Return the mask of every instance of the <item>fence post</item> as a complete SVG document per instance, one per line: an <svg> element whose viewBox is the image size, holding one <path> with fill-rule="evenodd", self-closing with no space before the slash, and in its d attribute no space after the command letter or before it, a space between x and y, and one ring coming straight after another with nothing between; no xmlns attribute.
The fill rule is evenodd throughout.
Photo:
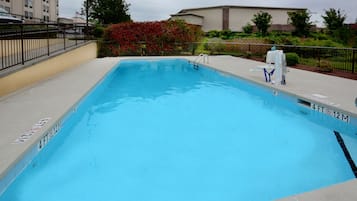
<svg viewBox="0 0 357 201"><path fill-rule="evenodd" d="M355 71L355 61L356 63L355 58L355 51L353 48L352 53L352 73L356 72Z"/></svg>
<svg viewBox="0 0 357 201"><path fill-rule="evenodd" d="M66 32L65 34L66 30L66 27L65 26L67 25L63 25L63 38L64 46L64 50L66 50Z"/></svg>
<svg viewBox="0 0 357 201"><path fill-rule="evenodd" d="M4 52L3 43L3 39L1 39L1 56L2 60L1 58L2 64L1 68L2 67L1 69L4 68Z"/></svg>
<svg viewBox="0 0 357 201"><path fill-rule="evenodd" d="M75 29L74 27L75 32L74 36L75 34L75 46L79 45L78 44L78 40L77 42L78 38L77 40L79 33L78 29L76 25L74 25Z"/></svg>
<svg viewBox="0 0 357 201"><path fill-rule="evenodd" d="M50 45L49 40L50 36L49 32L49 28L48 24L46 24L47 38L47 52L49 57L50 53Z"/></svg>
<svg viewBox="0 0 357 201"><path fill-rule="evenodd" d="M318 57L318 67L320 67L321 63L320 53L320 49L316 49L319 51L317 51Z"/></svg>
<svg viewBox="0 0 357 201"><path fill-rule="evenodd" d="M24 56L24 37L23 33L24 35L23 30L23 26L21 23L20 28L20 32L21 44L21 48L22 62L23 66L25 61Z"/></svg>
<svg viewBox="0 0 357 201"><path fill-rule="evenodd" d="M1 53L1 69L3 69L5 67L4 60L5 59L4 54L4 48L3 39L2 38L0 39L1 45L1 51L0 49Z"/></svg>
<svg viewBox="0 0 357 201"><path fill-rule="evenodd" d="M195 52L196 44L192 42L191 44L192 50L191 51L191 55L195 55Z"/></svg>

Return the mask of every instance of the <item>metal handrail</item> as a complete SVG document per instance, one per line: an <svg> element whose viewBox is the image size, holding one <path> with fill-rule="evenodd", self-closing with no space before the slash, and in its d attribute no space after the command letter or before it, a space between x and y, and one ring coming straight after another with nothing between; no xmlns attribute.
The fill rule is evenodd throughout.
<svg viewBox="0 0 357 201"><path fill-rule="evenodd" d="M198 62L202 61L202 63L207 64L209 63L209 58L208 54L204 54L202 53L198 55L195 60L194 63L200 63Z"/></svg>

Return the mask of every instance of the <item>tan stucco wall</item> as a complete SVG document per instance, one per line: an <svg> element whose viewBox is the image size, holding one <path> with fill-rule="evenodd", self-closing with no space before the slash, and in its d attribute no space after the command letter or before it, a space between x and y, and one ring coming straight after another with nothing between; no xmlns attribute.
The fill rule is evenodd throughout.
<svg viewBox="0 0 357 201"><path fill-rule="evenodd" d="M222 20L223 12L221 8L211 8L213 9L208 9L196 10L190 11L190 13L198 15L204 17L203 22L202 30L206 32L212 30L222 30Z"/></svg>
<svg viewBox="0 0 357 201"><path fill-rule="evenodd" d="M289 24L288 20L289 18L287 13L296 11L298 10L285 8L278 9L270 8L249 8L229 7L229 29L232 31L242 31L242 27L249 23L253 25L255 24L252 21L255 14L261 11L269 13L272 17L272 24L286 25ZM195 14L204 17L203 22L202 30L206 32L213 30L222 30L223 20L223 11L222 7L214 7L212 8L195 9L187 11L186 10L187 14ZM186 16L178 16L177 18L186 20Z"/></svg>
<svg viewBox="0 0 357 201"><path fill-rule="evenodd" d="M189 15L185 16L176 16L178 17L174 16L170 18L173 20L175 20L180 19L185 21L186 23L196 25L202 26L203 24L203 19L204 18L195 16Z"/></svg>
<svg viewBox="0 0 357 201"><path fill-rule="evenodd" d="M234 8L230 8L230 19L229 26L230 30L235 31L242 31L242 27L249 23L253 25L252 18L253 20L254 14L255 14L261 11L269 13L272 17L272 24L281 24L285 25L288 24L289 15L286 13L295 11L296 10L270 9L256 9L250 8L252 9Z"/></svg>
<svg viewBox="0 0 357 201"><path fill-rule="evenodd" d="M72 68L80 64L85 62L96 58L97 54L97 46L95 42L91 43L73 50L54 57L21 70L1 78L0 79L0 96L8 94L25 87L46 79L59 73ZM69 85L70 88L70 82Z"/></svg>

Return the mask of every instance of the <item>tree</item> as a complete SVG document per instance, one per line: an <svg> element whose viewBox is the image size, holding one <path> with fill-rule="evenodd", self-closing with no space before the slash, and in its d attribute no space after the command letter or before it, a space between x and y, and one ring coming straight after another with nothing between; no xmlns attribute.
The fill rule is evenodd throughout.
<svg viewBox="0 0 357 201"><path fill-rule="evenodd" d="M345 22L347 16L339 9L330 8L329 10L325 10L325 15L322 15L323 20L324 18L324 23L328 29L328 33L338 39L345 43L347 43L350 35L350 30L346 27Z"/></svg>
<svg viewBox="0 0 357 201"><path fill-rule="evenodd" d="M329 10L325 10L325 17L323 14L322 17L324 19L324 23L330 32L332 32L336 30L344 27L344 23L347 17L345 13L344 15L340 9L338 9L330 8Z"/></svg>
<svg viewBox="0 0 357 201"><path fill-rule="evenodd" d="M82 13L87 13L87 17L100 23L101 24L113 24L123 22L131 21L131 18L129 12L129 8L130 4L126 3L125 0L88 0L83 3Z"/></svg>
<svg viewBox="0 0 357 201"><path fill-rule="evenodd" d="M267 35L268 28L270 27L272 17L269 13L260 11L259 13L255 14L254 15L254 19L253 17L252 21L256 26L259 32L260 33L264 36Z"/></svg>
<svg viewBox="0 0 357 201"><path fill-rule="evenodd" d="M302 36L306 37L310 35L310 31L312 24L310 21L310 16L307 10L302 10L304 11L289 12L288 14L291 21L290 25L291 23L295 28L295 32L294 30L293 34L298 36Z"/></svg>

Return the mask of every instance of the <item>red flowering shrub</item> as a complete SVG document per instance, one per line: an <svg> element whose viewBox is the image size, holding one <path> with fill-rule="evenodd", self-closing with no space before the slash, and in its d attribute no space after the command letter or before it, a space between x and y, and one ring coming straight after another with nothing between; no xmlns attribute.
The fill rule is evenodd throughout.
<svg viewBox="0 0 357 201"><path fill-rule="evenodd" d="M102 56L135 55L139 55L143 54L150 55L170 55L188 46L188 43L197 41L202 34L201 30L199 27L187 24L182 21L162 21L160 22L129 22L111 25L104 31L104 44L101 45L99 55Z"/></svg>

